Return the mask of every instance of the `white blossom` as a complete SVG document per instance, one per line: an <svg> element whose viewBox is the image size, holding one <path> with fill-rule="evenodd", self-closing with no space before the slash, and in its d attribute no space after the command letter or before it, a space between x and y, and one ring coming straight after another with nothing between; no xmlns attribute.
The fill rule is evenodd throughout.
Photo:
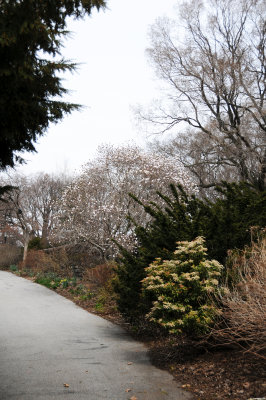
<svg viewBox="0 0 266 400"><path fill-rule="evenodd" d="M144 227L149 223L150 217L141 206L134 201L128 194L132 193L141 201L145 203L152 201L158 203L162 202L155 191L162 191L167 194L170 183L183 185L186 190L190 191L196 188L188 173L177 160L165 158L159 154L145 152L137 146L127 146L117 147L104 145L100 147L96 158L84 165L82 172L66 189L59 203L57 218L57 226L54 232L54 239L63 242L87 242L98 249L104 257L116 256L117 248L112 239L116 240L125 247L133 250L138 244L134 232L134 227L131 221L125 217L129 216Z"/></svg>

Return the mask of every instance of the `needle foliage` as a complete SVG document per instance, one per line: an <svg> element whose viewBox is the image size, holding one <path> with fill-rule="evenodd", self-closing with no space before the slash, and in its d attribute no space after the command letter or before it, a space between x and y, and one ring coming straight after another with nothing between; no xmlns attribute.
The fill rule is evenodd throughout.
<svg viewBox="0 0 266 400"><path fill-rule="evenodd" d="M266 192L262 192L245 183L235 184L226 183L216 188L220 195L214 202L200 199L195 196L188 195L181 187L177 188L172 186L172 196L165 196L161 193L157 194L165 201L165 206L160 206L155 203L145 204L136 199L144 208L146 212L152 216L152 221L147 228L136 224L135 229L138 245L133 253L120 246L122 254L114 283L119 310L128 320L133 320L149 311L154 300L153 295L143 297L141 293L142 287L141 281L146 278L146 269L155 259L170 260L175 257L176 243L182 241L192 242L198 236L204 237L208 251L207 255L208 259L213 259L225 265L227 253L229 249L240 249L250 244L250 227L256 226L262 228L266 226ZM226 267L223 273L227 274Z"/></svg>
<svg viewBox="0 0 266 400"><path fill-rule="evenodd" d="M0 137L0 170L14 166L16 162L22 162L22 158L16 153L23 151L35 151L35 143L39 136L43 135L50 123L55 123L61 120L63 116L79 108L79 105L62 101L62 96L68 92L62 85L61 73L68 71L75 71L76 64L62 58L60 54L63 38L67 35L66 24L68 17L82 18L86 14L90 14L93 8L101 9L105 6L105 0L1 0L0 5Z"/></svg>

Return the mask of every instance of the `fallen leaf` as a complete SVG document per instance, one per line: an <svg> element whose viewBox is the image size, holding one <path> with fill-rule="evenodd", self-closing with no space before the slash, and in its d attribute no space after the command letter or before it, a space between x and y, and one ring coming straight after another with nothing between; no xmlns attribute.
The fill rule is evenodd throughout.
<svg viewBox="0 0 266 400"><path fill-rule="evenodd" d="M129 399L132 400L138 400L137 397L133 396Z"/></svg>
<svg viewBox="0 0 266 400"><path fill-rule="evenodd" d="M184 388L188 388L192 385L189 384L185 384L180 387Z"/></svg>
<svg viewBox="0 0 266 400"><path fill-rule="evenodd" d="M134 364L131 362L126 363L129 365L130 365Z"/></svg>
<svg viewBox="0 0 266 400"><path fill-rule="evenodd" d="M129 392L133 390L129 388L125 390L125 392Z"/></svg>
<svg viewBox="0 0 266 400"><path fill-rule="evenodd" d="M65 383L63 384L65 388L66 386L68 389L69 385L70 384Z"/></svg>
<svg viewBox="0 0 266 400"><path fill-rule="evenodd" d="M250 383L249 382L245 382L244 384L243 382L243 386L246 390L247 389L250 387Z"/></svg>

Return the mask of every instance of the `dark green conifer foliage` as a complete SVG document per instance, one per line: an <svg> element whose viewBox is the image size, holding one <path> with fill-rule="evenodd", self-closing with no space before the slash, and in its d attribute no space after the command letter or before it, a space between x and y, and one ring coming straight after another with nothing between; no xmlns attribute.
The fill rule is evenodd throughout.
<svg viewBox="0 0 266 400"><path fill-rule="evenodd" d="M71 71L75 70L75 64L59 57L62 40L66 34L66 18L72 16L79 18L86 14L90 14L93 7L99 8L105 6L105 0L1 0L0 5L0 170L9 166L13 167L16 161L23 161L16 155L17 151L35 151L34 144L39 136L43 134L51 122L55 123L61 120L65 115L80 107L76 104L67 103L59 99L68 91L62 85L61 79L58 74L65 71Z"/></svg>
<svg viewBox="0 0 266 400"><path fill-rule="evenodd" d="M250 245L250 228L254 226L264 228L266 225L266 191L259 191L247 183L229 183L223 182L223 184L216 187L217 192L220 193L220 197L214 202L210 206L212 216L208 224L205 236L208 249L209 256L216 259L224 264L228 249L241 249L246 245Z"/></svg>
<svg viewBox="0 0 266 400"><path fill-rule="evenodd" d="M14 189L14 187L9 185L5 185L7 186L3 186L1 187L0 185L0 202L2 202L6 203L8 201L2 197L4 194Z"/></svg>
<svg viewBox="0 0 266 400"><path fill-rule="evenodd" d="M220 194L219 198L214 202L200 200L194 196L187 195L181 186L177 188L171 186L172 194L171 198L158 193L165 203L165 207L160 207L154 203L146 204L141 203L137 198L131 195L152 217L152 221L147 228L135 225L135 231L139 244L134 254L130 253L120 246L122 256L117 269L117 276L114 283L114 287L118 297L118 306L121 313L129 320L133 320L146 313L151 306L152 299L141 297L141 281L145 276L145 268L158 257L164 260L172 258L177 241L192 241L198 236L205 237L208 250L208 258L218 260L224 264L228 249L241 248L250 243L250 234L249 230L251 226L266 227L266 193L257 191L249 185L244 183L238 184L230 184L224 183L216 189Z"/></svg>
<svg viewBox="0 0 266 400"><path fill-rule="evenodd" d="M141 280L145 277L145 273L144 269L157 257L164 259L171 259L176 247L176 242L180 240L192 240L204 232L204 224L209 215L209 208L200 200L193 196L188 196L180 185L177 189L171 184L172 198L166 196L158 192L158 195L165 201L166 207L162 208L154 203L150 203L146 205L140 202L135 196L131 194L132 198L144 207L145 211L154 218L147 229L143 227L135 224L135 231L139 244L138 248L134 254L127 251L120 246L122 256L117 271L117 276L114 282L114 286L115 290L118 295L118 306L121 313L130 320L133 320L141 314L145 314L151 305L151 299L141 297Z"/></svg>

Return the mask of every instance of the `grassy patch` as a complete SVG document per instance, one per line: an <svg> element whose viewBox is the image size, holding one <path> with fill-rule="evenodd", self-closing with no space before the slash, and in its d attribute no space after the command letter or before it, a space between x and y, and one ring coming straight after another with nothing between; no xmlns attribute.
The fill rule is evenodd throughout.
<svg viewBox="0 0 266 400"><path fill-rule="evenodd" d="M18 268L17 265L10 265L9 270L12 272L18 272Z"/></svg>
<svg viewBox="0 0 266 400"><path fill-rule="evenodd" d="M47 288L54 289L58 288L60 285L61 278L57 277L43 276L38 276L35 280L35 282L47 287Z"/></svg>

